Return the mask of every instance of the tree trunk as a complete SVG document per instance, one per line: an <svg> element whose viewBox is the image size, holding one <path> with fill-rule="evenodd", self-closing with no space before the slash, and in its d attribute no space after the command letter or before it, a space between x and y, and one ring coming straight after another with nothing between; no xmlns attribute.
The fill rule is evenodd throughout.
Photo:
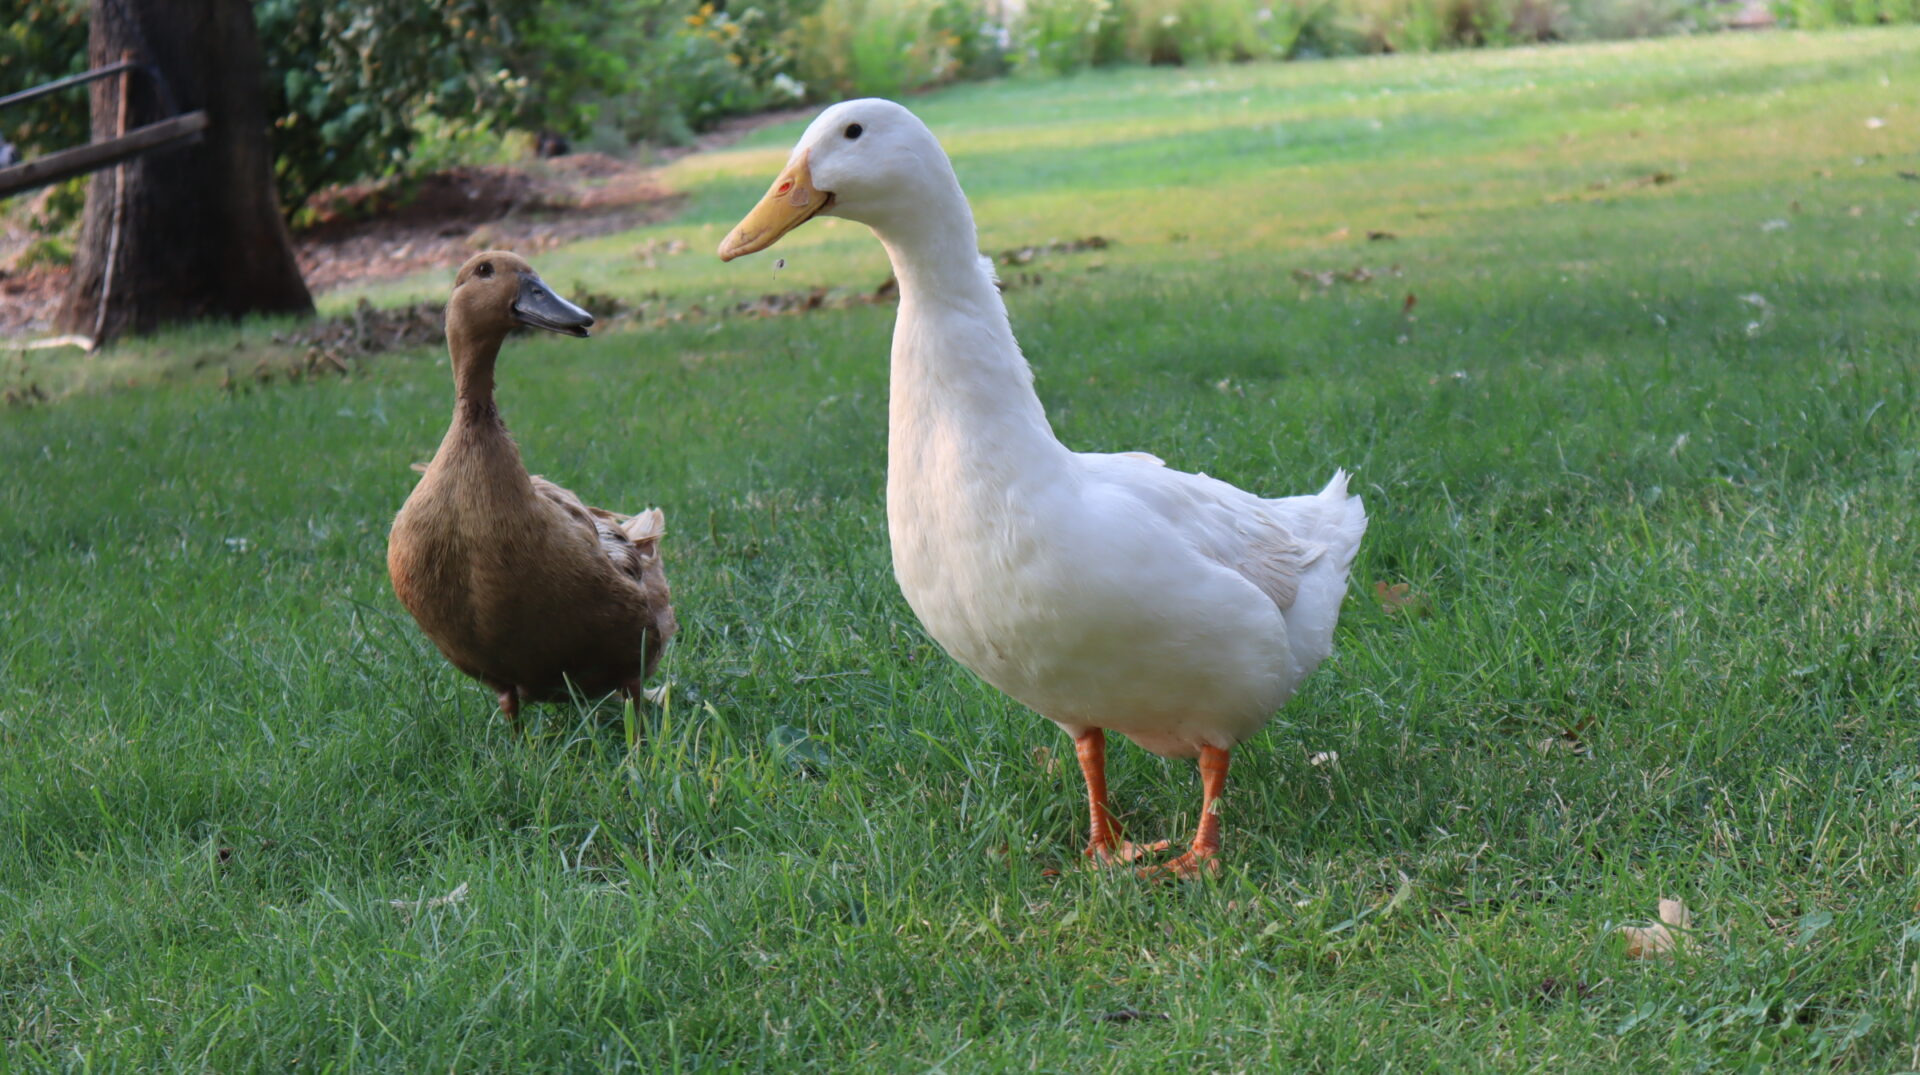
<svg viewBox="0 0 1920 1075"><path fill-rule="evenodd" d="M92 139L99 141L181 111L205 109L211 122L203 143L146 154L92 176L71 282L57 320L61 330L107 339L125 333L146 333L167 322L260 313L312 313L312 301L297 266L274 188L264 64L250 0L92 0L89 50L92 67L114 62L128 54L162 72L173 100L165 100L154 80L138 72L103 79L92 88Z"/></svg>

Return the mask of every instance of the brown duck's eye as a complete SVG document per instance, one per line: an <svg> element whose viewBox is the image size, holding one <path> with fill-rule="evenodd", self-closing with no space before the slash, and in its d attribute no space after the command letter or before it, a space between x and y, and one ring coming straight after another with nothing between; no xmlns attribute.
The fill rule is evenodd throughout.
<svg viewBox="0 0 1920 1075"><path fill-rule="evenodd" d="M486 261L480 263L475 270L475 274L482 278L491 278L494 274L494 269L490 261Z"/></svg>
<svg viewBox="0 0 1920 1075"><path fill-rule="evenodd" d="M844 133L846 138L850 140L858 139L862 135L863 131L862 125L858 123L854 123L847 126Z"/></svg>

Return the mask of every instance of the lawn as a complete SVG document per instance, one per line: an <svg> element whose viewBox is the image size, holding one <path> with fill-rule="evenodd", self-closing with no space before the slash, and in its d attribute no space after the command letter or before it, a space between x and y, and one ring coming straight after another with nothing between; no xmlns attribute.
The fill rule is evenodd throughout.
<svg viewBox="0 0 1920 1075"><path fill-rule="evenodd" d="M1004 266L1011 314L1061 438L1083 450L1141 450L1273 495L1314 490L1345 465L1372 516L1332 658L1234 763L1220 876L1180 885L1078 870L1085 806L1066 737L950 662L921 632L889 577L882 498L890 306L842 302L886 277L883 253L859 226L816 221L767 254L721 266L710 251L780 167L797 123L671 166L686 210L664 225L535 255L545 276L644 307L590 342L542 336L508 344L500 401L532 467L613 508L663 505L682 631L664 666L671 701L634 717L592 702L537 709L522 741L417 632L386 587L385 528L444 428L452 394L443 352L382 355L345 377L221 390L208 354L244 368L273 326L195 329L122 351L110 376L68 372L71 395L0 416L0 1069L348 1071L693 1069L986 1070L1888 1071L1920 1067L1920 521L1920 181L1920 31L1769 35L1269 66L1136 70L962 87L911 102L949 146L991 252L1098 235L1111 245ZM1135 837L1185 837L1199 802L1194 769L1114 741L1115 804ZM1628 960L1617 926L1650 920L1661 897L1685 900L1695 920L1671 958ZM758 294L832 288L826 310L767 318L722 313ZM444 295L444 275L380 288L379 302Z"/></svg>

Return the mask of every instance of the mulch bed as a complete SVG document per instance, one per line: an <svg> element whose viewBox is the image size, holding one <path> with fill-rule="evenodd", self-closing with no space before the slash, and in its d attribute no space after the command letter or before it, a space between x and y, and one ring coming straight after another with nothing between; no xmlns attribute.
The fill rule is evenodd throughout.
<svg viewBox="0 0 1920 1075"><path fill-rule="evenodd" d="M360 184L323 193L321 222L294 235L295 254L306 282L316 295L350 284L394 278L438 267L450 272L476 250L506 246L530 254L577 239L623 231L666 218L676 207L680 197L659 183L654 170L590 152L519 166L461 167L423 177L406 193L389 184ZM0 337L33 337L47 334L70 276L65 267L39 265L20 273L0 267ZM0 266L29 240L23 234L0 237Z"/></svg>

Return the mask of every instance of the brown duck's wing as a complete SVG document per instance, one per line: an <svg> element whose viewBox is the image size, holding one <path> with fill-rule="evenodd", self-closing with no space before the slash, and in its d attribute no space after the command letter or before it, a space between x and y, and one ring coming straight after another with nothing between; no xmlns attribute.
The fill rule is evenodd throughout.
<svg viewBox="0 0 1920 1075"><path fill-rule="evenodd" d="M558 508L596 542L614 566L637 582L658 563L658 542L664 532L664 515L658 508L631 517L587 505L574 493L539 476L530 476L535 493Z"/></svg>

